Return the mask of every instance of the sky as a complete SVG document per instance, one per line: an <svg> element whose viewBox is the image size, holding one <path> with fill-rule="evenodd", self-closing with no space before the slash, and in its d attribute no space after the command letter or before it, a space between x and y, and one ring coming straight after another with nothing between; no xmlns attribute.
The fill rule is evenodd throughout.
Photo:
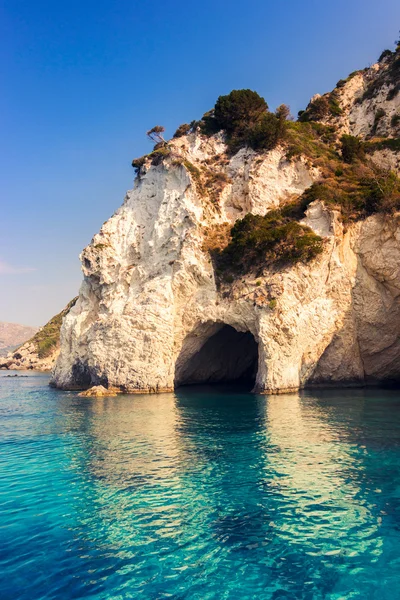
<svg viewBox="0 0 400 600"><path fill-rule="evenodd" d="M132 159L152 150L144 132L156 124L164 125L170 137L179 124L197 119L214 105L217 97L234 89L251 88L264 96L272 110L281 103L289 104L294 115L307 104L312 95L329 91L352 71L374 64L383 49L393 47L400 28L400 2L396 0L275 1L263 0L184 0L69 0L63 3L52 0L0 0L0 235L0 320L36 326L43 325L78 293L82 277L78 254L122 202L133 181Z"/></svg>

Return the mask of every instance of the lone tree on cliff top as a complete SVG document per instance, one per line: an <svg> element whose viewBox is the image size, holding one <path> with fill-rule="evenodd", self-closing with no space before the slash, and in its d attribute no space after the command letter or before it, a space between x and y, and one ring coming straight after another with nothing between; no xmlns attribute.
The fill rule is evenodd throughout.
<svg viewBox="0 0 400 600"><path fill-rule="evenodd" d="M150 140L156 144L160 143L165 144L166 142L162 134L165 132L165 127L158 125L157 125L153 127L153 128L146 132L146 134L149 138Z"/></svg>
<svg viewBox="0 0 400 600"><path fill-rule="evenodd" d="M228 95L219 97L214 108L214 117L219 127L224 130L229 134L241 129L250 127L260 120L261 117L267 113L268 107L266 101L255 92L248 89L242 90L234 90Z"/></svg>

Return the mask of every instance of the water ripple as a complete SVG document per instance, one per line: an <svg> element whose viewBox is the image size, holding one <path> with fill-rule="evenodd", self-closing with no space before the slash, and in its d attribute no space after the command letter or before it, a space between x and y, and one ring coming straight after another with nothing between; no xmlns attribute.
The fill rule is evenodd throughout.
<svg viewBox="0 0 400 600"><path fill-rule="evenodd" d="M84 598L99 599L192 600L223 599L294 600L385 599L400 597L400 397L395 391L359 391L321 392L268 398L219 390L184 389L174 394L81 400L73 393L48 389L46 376L6 379L0 378L0 596L2 600L35 600Z"/></svg>

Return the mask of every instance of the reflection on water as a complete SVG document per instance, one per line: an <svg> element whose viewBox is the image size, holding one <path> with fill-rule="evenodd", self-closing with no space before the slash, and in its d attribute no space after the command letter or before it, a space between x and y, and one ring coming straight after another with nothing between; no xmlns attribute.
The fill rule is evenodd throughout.
<svg viewBox="0 0 400 600"><path fill-rule="evenodd" d="M255 396L221 388L183 388L175 394L88 399L46 388L47 378L0 379L0 598L5 599L73 598L216 599L279 599L400 598L399 552L400 548L400 398L396 392L344 390L272 397Z"/></svg>

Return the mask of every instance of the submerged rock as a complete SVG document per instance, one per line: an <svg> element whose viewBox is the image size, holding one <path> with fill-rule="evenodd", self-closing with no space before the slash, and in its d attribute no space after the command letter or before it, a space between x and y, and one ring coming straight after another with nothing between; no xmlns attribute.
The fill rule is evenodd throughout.
<svg viewBox="0 0 400 600"><path fill-rule="evenodd" d="M107 389L101 385L97 385L99 386L94 386L89 389L78 394L79 396L86 397L92 397L115 396L117 395L116 391Z"/></svg>

